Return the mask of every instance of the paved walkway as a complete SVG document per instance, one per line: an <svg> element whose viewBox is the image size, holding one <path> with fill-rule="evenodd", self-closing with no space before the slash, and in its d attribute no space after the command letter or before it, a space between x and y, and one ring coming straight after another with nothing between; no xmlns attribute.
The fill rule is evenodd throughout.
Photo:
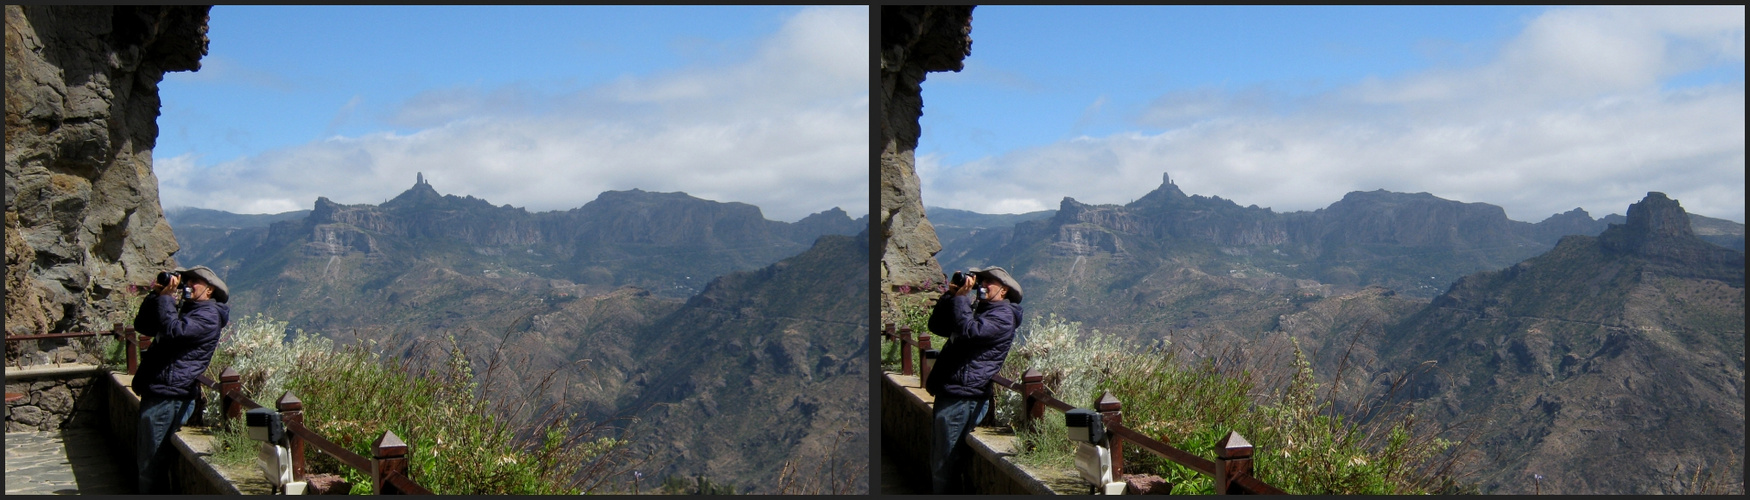
<svg viewBox="0 0 1750 500"><path fill-rule="evenodd" d="M881 483L878 493L884 495L900 495L923 494L929 493L927 478L908 478L905 474L906 470L894 458L894 454L883 448L881 455Z"/></svg>
<svg viewBox="0 0 1750 500"><path fill-rule="evenodd" d="M5 470L6 494L128 494L133 492L130 470L124 470L125 463L119 463L124 457L116 457L108 445L108 436L96 429L71 429L62 431L16 432L5 434Z"/></svg>

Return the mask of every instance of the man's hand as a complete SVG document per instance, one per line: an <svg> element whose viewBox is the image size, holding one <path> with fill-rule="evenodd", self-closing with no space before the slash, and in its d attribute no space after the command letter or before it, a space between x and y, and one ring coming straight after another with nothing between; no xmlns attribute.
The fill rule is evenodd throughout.
<svg viewBox="0 0 1750 500"><path fill-rule="evenodd" d="M950 295L964 295L971 291L975 286L975 279L971 274L966 274L962 283L949 283L947 293Z"/></svg>
<svg viewBox="0 0 1750 500"><path fill-rule="evenodd" d="M158 293L161 295L173 295L176 291L181 282L180 276L172 273L169 283L159 289Z"/></svg>
<svg viewBox="0 0 1750 500"><path fill-rule="evenodd" d="M964 276L964 281L955 292L955 295L965 295L973 291L976 287L976 281L974 275L968 274Z"/></svg>

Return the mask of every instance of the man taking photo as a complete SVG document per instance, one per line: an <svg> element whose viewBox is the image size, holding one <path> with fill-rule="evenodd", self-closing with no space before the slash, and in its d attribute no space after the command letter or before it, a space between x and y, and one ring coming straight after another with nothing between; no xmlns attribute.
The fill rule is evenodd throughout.
<svg viewBox="0 0 1750 500"><path fill-rule="evenodd" d="M934 397L932 445L931 452L932 494L963 493L965 464L972 452L964 440L984 414L990 410L991 378L1000 370L1022 319L1021 286L1001 266L981 269L975 267L959 282L949 284L949 289L936 303L928 322L931 333L949 338L937 357L925 388Z"/></svg>
<svg viewBox="0 0 1750 500"><path fill-rule="evenodd" d="M192 414L199 387L196 377L205 372L219 343L222 329L228 324L228 289L211 269L204 266L169 273L168 281L160 280L157 288L144 299L134 322L135 331L154 338L153 345L143 353L132 383L133 391L141 397L137 436L138 493L168 493L168 471L175 458L175 448L169 441ZM186 290L179 306L177 294L179 290Z"/></svg>

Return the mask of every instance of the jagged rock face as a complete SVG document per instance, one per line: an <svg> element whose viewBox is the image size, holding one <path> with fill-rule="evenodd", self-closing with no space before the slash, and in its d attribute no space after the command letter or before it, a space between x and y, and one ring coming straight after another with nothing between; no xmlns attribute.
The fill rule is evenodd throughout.
<svg viewBox="0 0 1750 500"><path fill-rule="evenodd" d="M1662 273L1687 277L1713 277L1742 288L1744 281L1744 253L1707 242L1696 236L1691 226L1691 219L1678 202L1659 192L1650 192L1643 200L1628 207L1627 224L1613 224L1598 237L1598 243L1607 252L1631 255L1646 259L1652 267Z"/></svg>
<svg viewBox="0 0 1750 500"><path fill-rule="evenodd" d="M1588 212L1580 208L1576 208L1567 212L1554 215L1534 225L1529 235L1538 241L1554 243L1564 236L1576 234L1587 235L1596 235L1602 232L1607 226L1608 222L1593 219Z"/></svg>
<svg viewBox="0 0 1750 500"><path fill-rule="evenodd" d="M158 129L155 123L160 103L156 87L165 72L198 70L200 57L205 56L208 6L7 6L6 12L6 94L5 177L7 265L7 334L104 329L121 319L128 284L149 282L157 271L171 268L178 245L162 215L151 155Z"/></svg>
<svg viewBox="0 0 1750 500"><path fill-rule="evenodd" d="M371 238L370 233L413 239L439 239L477 246L557 245L563 254L575 253L574 245L626 244L671 247L707 247L752 248L808 245L820 234L855 234L863 228L839 208L811 215L794 224L766 220L757 206L734 202L724 203L690 197L684 193L661 193L638 190L605 192L581 208L565 211L530 213L518 207L498 206L471 196L440 195L428 184L422 182L383 205L341 205L321 196L303 224L275 224L275 232L307 234L311 243L325 244L332 238ZM360 240L354 248L376 247L376 243ZM358 236L339 236L355 232Z"/></svg>
<svg viewBox="0 0 1750 500"><path fill-rule="evenodd" d="M1421 311L1393 326L1379 349L1387 372L1402 373L1431 359L1437 367L1407 388L1419 407L1417 413L1447 423L1469 419L1488 420L1474 443L1480 453L1478 478L1487 493L1522 493L1535 491L1528 477L1533 470L1545 476L1541 489L1571 494L1626 494L1693 493L1696 468L1709 468L1730 484L1742 482L1742 468L1732 461L1744 455L1743 379L1744 357L1743 253L1709 244L1691 234L1683 209L1660 193L1653 193L1629 209L1629 223L1614 225L1598 237L1572 235L1548 252L1505 269L1466 276Z"/></svg>
<svg viewBox="0 0 1750 500"><path fill-rule="evenodd" d="M1529 243L1520 233L1501 207L1482 203L1467 203L1441 199L1427 193L1405 194L1380 190L1371 192L1352 192L1314 217L1305 218L1295 227L1296 239L1310 244L1307 249L1316 253L1324 248L1378 245L1396 245L1413 247L1490 248Z"/></svg>
<svg viewBox="0 0 1750 500"><path fill-rule="evenodd" d="M882 12L881 70L884 118L881 123L884 145L881 158L881 206L879 220L885 244L881 272L884 315L895 307L894 296L899 286L915 287L941 279L942 270L934 255L942 249L934 230L926 217L915 170L914 152L920 133L919 118L922 114L921 85L929 71L959 71L971 48L971 6L883 6Z"/></svg>

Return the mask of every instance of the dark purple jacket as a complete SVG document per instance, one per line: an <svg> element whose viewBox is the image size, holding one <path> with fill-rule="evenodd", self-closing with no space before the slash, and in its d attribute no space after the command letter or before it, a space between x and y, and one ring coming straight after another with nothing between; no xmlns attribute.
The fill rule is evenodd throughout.
<svg viewBox="0 0 1750 500"><path fill-rule="evenodd" d="M154 337L153 345L143 353L132 385L135 392L143 397L150 395L168 398L189 398L196 394L196 377L206 370L219 343L222 328L228 323L228 305L212 300L185 303L180 311L176 310L173 297L154 293L145 298L134 321L134 327L141 334Z"/></svg>
<svg viewBox="0 0 1750 500"><path fill-rule="evenodd" d="M978 302L973 294L961 295L946 295L939 299L928 321L928 327L931 332L950 339L940 351L925 386L930 395L939 396L943 394L972 398L982 398L991 396L990 380L1000 369L1012 344L1016 330L1021 323L1022 309L1019 305L1008 301Z"/></svg>

